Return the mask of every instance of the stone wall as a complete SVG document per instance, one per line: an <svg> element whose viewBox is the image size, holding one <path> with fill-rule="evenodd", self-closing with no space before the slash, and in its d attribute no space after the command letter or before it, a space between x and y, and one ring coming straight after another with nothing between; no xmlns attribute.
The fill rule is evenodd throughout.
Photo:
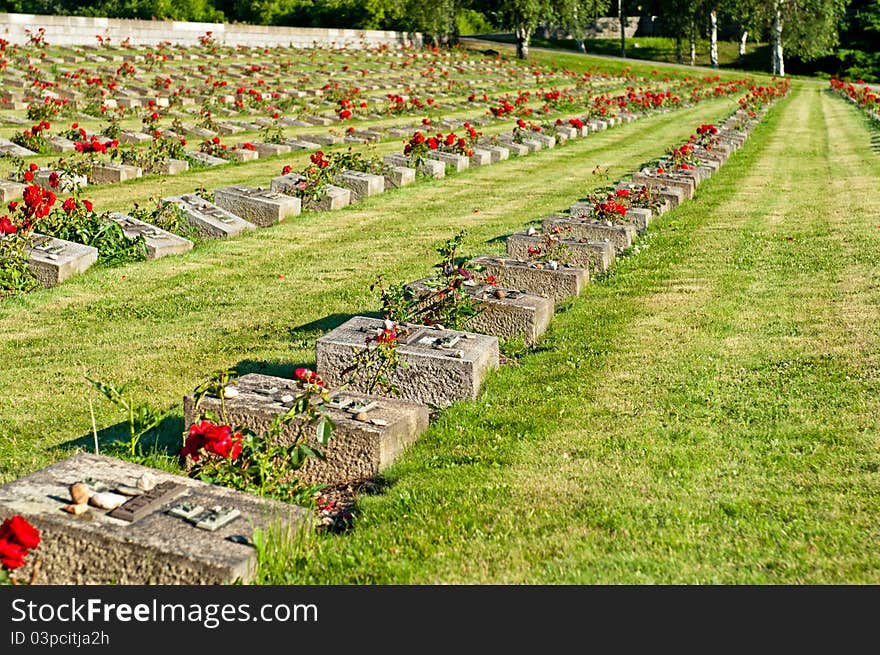
<svg viewBox="0 0 880 655"><path fill-rule="evenodd" d="M68 16L54 16L0 13L0 37L14 43L26 43L28 38L25 28L35 32L44 27L46 41L51 45L97 45L96 35L111 38L113 46L128 38L132 45L155 45L164 41L185 45L196 45L200 36L210 31L217 42L228 45L312 47L316 45L328 47L347 47L365 44L372 46L384 44L422 44L422 34L371 30L280 27L238 24L134 20Z"/></svg>

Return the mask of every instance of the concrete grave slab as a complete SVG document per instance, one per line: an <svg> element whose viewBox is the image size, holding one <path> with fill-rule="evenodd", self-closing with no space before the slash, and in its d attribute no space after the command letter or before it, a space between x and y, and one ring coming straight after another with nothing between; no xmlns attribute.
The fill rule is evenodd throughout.
<svg viewBox="0 0 880 655"><path fill-rule="evenodd" d="M229 163L229 160L228 160L201 152L197 151L186 151L186 157L196 163L210 167L223 165Z"/></svg>
<svg viewBox="0 0 880 655"><path fill-rule="evenodd" d="M53 287L75 275L84 272L96 262L98 257L98 252L96 248L39 234L33 233L30 239L30 244L24 249L28 257L28 265L30 269L44 287Z"/></svg>
<svg viewBox="0 0 880 655"><path fill-rule="evenodd" d="M290 153L292 149L290 145L283 144L256 142L252 142L260 158L276 156Z"/></svg>
<svg viewBox="0 0 880 655"><path fill-rule="evenodd" d="M551 215L542 220L542 232L557 232L565 238L583 239L601 241L610 241L618 253L631 246L637 234L636 226L631 224L611 224L589 218L585 219L562 215Z"/></svg>
<svg viewBox="0 0 880 655"><path fill-rule="evenodd" d="M311 458L295 475L306 484L342 484L376 477L410 444L429 426L429 408L414 402L367 395L356 391L338 390L331 393L330 404L323 407L335 426L330 441L322 446L313 441L311 445L318 447L325 455L326 461ZM237 396L225 399L227 417L232 424L249 428L259 433L268 429L276 417L288 413L300 391L294 380L258 374L246 374L232 383L238 392ZM220 412L220 399L213 396L204 396L198 409L192 395L184 396L184 418L186 426L193 425L200 411ZM289 427L281 436L282 445L290 445L297 433Z"/></svg>
<svg viewBox="0 0 880 655"><path fill-rule="evenodd" d="M250 542L255 529L266 529L271 526L294 531L311 527L311 517L306 509L112 458L89 454L78 454L0 487L0 518L21 514L41 532L41 543L36 552L40 561L37 583L61 585L120 584L222 584L251 581L256 573L256 551ZM86 480L91 486L110 490L135 488L144 475L151 475L157 486L141 495L133 496L119 510L131 506L131 511L105 511L89 505L85 514L73 515L62 510L70 501L69 486ZM197 528L196 522L209 516L214 508L233 508L232 520L213 530ZM190 522L169 512L184 505L195 511Z"/></svg>
<svg viewBox="0 0 880 655"><path fill-rule="evenodd" d="M91 174L91 180L93 184L112 183L116 183L138 178L142 177L143 173L142 168L123 164L107 163L101 163L92 165Z"/></svg>
<svg viewBox="0 0 880 655"><path fill-rule="evenodd" d="M615 250L611 242L590 240L568 239L553 235L548 235L546 244L543 235L539 232L532 234L524 231L507 236L507 253L509 257L524 260L536 260L548 247L551 251L559 249L559 254L555 257L555 261L579 267L589 268L592 274L604 273L609 269L615 257ZM533 254L529 253L530 248L538 251Z"/></svg>
<svg viewBox="0 0 880 655"><path fill-rule="evenodd" d="M416 173L415 169L403 166L393 166L384 174L385 188L398 188L415 182Z"/></svg>
<svg viewBox="0 0 880 655"><path fill-rule="evenodd" d="M325 185L325 192L323 197L318 200L307 199L302 205L306 208L316 211L329 211L343 208L351 204L351 193L349 189L331 185ZM299 193L298 185L307 178L295 173L285 175L273 178L271 182L270 189L274 192L295 196Z"/></svg>
<svg viewBox="0 0 880 655"><path fill-rule="evenodd" d="M254 224L193 194L185 194L180 196L164 197L162 202L175 204L183 210L187 222L195 228L200 236L207 238L224 238L236 235L248 230L257 228Z"/></svg>
<svg viewBox="0 0 880 655"><path fill-rule="evenodd" d="M0 202L5 203L22 198L25 189L28 185L12 181L0 181Z"/></svg>
<svg viewBox="0 0 880 655"><path fill-rule="evenodd" d="M350 171L344 171L337 177L335 181L337 185L347 188L351 191L351 201L356 202L366 198L383 192L385 188L385 180L384 176L349 170Z"/></svg>
<svg viewBox="0 0 880 655"><path fill-rule="evenodd" d="M432 159L425 159L418 165L417 170L424 175L436 179L440 179L445 177L446 171L446 163ZM404 155L391 154L383 156L383 162L392 166L413 167L412 162Z"/></svg>
<svg viewBox="0 0 880 655"><path fill-rule="evenodd" d="M260 227L266 227L281 221L290 216L301 214L301 202L300 198L262 188L239 185L234 185L214 190L214 201L216 205Z"/></svg>
<svg viewBox="0 0 880 655"><path fill-rule="evenodd" d="M461 290L472 298L478 313L467 320L468 330L507 339L523 338L527 344L535 344L538 338L548 327L553 316L554 302L546 297L529 293L523 290L500 286L496 284L478 284L470 285L466 283ZM434 292L430 286L431 278L425 278L406 285L415 295L426 299L426 303L430 303Z"/></svg>
<svg viewBox="0 0 880 655"><path fill-rule="evenodd" d="M182 237L120 212L111 212L108 218L120 225L127 237L132 238L143 236L146 243L149 259L154 259L169 255L178 254L189 251L193 248L193 242Z"/></svg>
<svg viewBox="0 0 880 655"><path fill-rule="evenodd" d="M486 374L499 365L498 338L486 335L408 324L401 327L404 332L398 336L397 357L407 365L398 367L392 379L400 388L401 398L430 406L445 407L458 400L475 399ZM367 347L367 338L374 336L384 325L383 320L364 317L355 317L316 341L316 358L318 371L331 386L339 386L347 381L347 374L342 372L353 363L354 351ZM363 382L358 380L350 388L363 391Z"/></svg>
<svg viewBox="0 0 880 655"><path fill-rule="evenodd" d="M473 258L472 263L484 269L483 276L492 276L499 285L522 290L560 302L574 296L579 295L590 279L589 269L558 264L552 265L542 262L533 262L490 255L485 255Z"/></svg>

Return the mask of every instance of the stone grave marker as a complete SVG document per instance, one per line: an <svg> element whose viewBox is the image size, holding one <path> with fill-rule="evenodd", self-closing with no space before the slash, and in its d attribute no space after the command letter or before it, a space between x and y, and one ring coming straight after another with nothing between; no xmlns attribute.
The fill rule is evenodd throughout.
<svg viewBox="0 0 880 655"><path fill-rule="evenodd" d="M481 148L472 148L472 155L469 157L470 165L475 167L488 165L494 162L492 151Z"/></svg>
<svg viewBox="0 0 880 655"><path fill-rule="evenodd" d="M292 139L286 139L283 144L290 146L292 150L316 150L322 147L320 144L299 139L294 138Z"/></svg>
<svg viewBox="0 0 880 655"><path fill-rule="evenodd" d="M193 242L182 237L120 212L113 212L109 214L109 218L121 226L126 236L132 238L143 236L146 243L149 260L169 255L178 254L191 250L193 246Z"/></svg>
<svg viewBox="0 0 880 655"><path fill-rule="evenodd" d="M120 132L119 139L120 144L129 145L138 145L152 142L152 137L147 134L130 130L124 130Z"/></svg>
<svg viewBox="0 0 880 655"><path fill-rule="evenodd" d="M25 248L28 258L28 266L43 286L48 287L54 287L72 276L85 271L97 261L98 253L96 248L39 234L33 233L30 240L30 245Z"/></svg>
<svg viewBox="0 0 880 655"><path fill-rule="evenodd" d="M196 229L200 236L207 238L224 238L236 235L246 230L255 229L255 225L228 211L208 202L194 194L186 194L179 196L175 196L162 198L162 202L175 204L182 209L188 223Z"/></svg>
<svg viewBox="0 0 880 655"><path fill-rule="evenodd" d="M91 174L91 180L93 184L110 183L116 183L138 178L142 177L143 173L142 168L130 165L111 163L101 163L92 165Z"/></svg>
<svg viewBox="0 0 880 655"><path fill-rule="evenodd" d="M618 253L631 246L638 230L635 225L627 223L609 224L609 222L598 221L591 217L579 218L569 215L552 215L542 219L542 230L546 233L556 231L568 238L583 239L601 241L610 241Z"/></svg>
<svg viewBox="0 0 880 655"><path fill-rule="evenodd" d="M290 145L282 144L258 142L253 142L253 144L259 157L262 158L270 157L290 153L292 149Z"/></svg>
<svg viewBox="0 0 880 655"><path fill-rule="evenodd" d="M410 401L373 396L349 390L336 390L331 392L329 404L325 406L326 414L335 425L330 441L322 446L313 439L310 444L319 448L325 455L326 461L312 458L294 475L306 484L342 484L376 477L383 470L429 426L429 408ZM288 412L301 391L294 380L258 374L247 374L231 383L239 395L224 400L228 419L231 424L249 428L258 433L267 430L275 418ZM193 425L200 411L220 412L220 398L205 395L197 409L193 395L184 396L184 418L186 426ZM289 427L281 436L281 443L286 446L291 444L296 435L296 431Z"/></svg>
<svg viewBox="0 0 880 655"><path fill-rule="evenodd" d="M28 149L14 143L8 139L0 137L0 155L15 157L28 157L36 154Z"/></svg>
<svg viewBox="0 0 880 655"><path fill-rule="evenodd" d="M559 251L557 255L553 256L552 261L590 269L591 274L604 273L609 269L615 257L615 249L610 242L574 238L570 239L554 235L548 235L547 240L540 232L530 233L532 230L515 233L507 237L507 253L509 257L524 260L534 260L542 255L543 250ZM529 253L530 249L537 252ZM543 256L549 256L545 252Z"/></svg>
<svg viewBox="0 0 880 655"><path fill-rule="evenodd" d="M189 163L185 160L175 159L171 158L164 163L155 168L155 172L163 174L170 174L168 175L178 174L187 171L189 168Z"/></svg>
<svg viewBox="0 0 880 655"><path fill-rule="evenodd" d="M511 148L494 145L484 144L480 144L479 148L482 150L490 153L491 160L492 164L502 160L508 160L511 153Z"/></svg>
<svg viewBox="0 0 880 655"><path fill-rule="evenodd" d="M301 214L301 200L297 197L272 191L268 189L258 188L241 185L234 185L214 190L214 201L216 205L260 227L266 227L281 221L290 216Z"/></svg>
<svg viewBox="0 0 880 655"><path fill-rule="evenodd" d="M251 150L242 147L233 149L231 148L225 151L226 155L231 161L244 162L257 160L261 155L255 150Z"/></svg>
<svg viewBox="0 0 880 655"><path fill-rule="evenodd" d="M228 160L198 151L186 151L186 157L196 163L210 167L222 165L229 163L229 160Z"/></svg>
<svg viewBox="0 0 880 655"><path fill-rule="evenodd" d="M41 169L34 172L34 177L33 184L37 185L46 190L52 191L58 194L66 192L71 192L77 188L83 188L88 186L88 179L83 175L75 174L63 171L55 171L48 169ZM53 172L58 172L59 178L57 187L53 188L50 182L50 178Z"/></svg>
<svg viewBox="0 0 880 655"><path fill-rule="evenodd" d="M446 173L446 164L440 161L426 158L418 165L417 170L426 176L436 179L444 178ZM383 155L383 162L392 166L412 167L410 160L404 155L393 154Z"/></svg>
<svg viewBox="0 0 880 655"><path fill-rule="evenodd" d="M391 166L385 173L384 178L385 184L385 188L398 188L415 182L416 173L415 169L403 166Z"/></svg>
<svg viewBox="0 0 880 655"><path fill-rule="evenodd" d="M356 202L377 194L384 192L385 186L385 180L384 176L377 175L356 171L347 170L342 172L335 180L338 185L346 188L351 191L351 201Z"/></svg>
<svg viewBox="0 0 880 655"><path fill-rule="evenodd" d="M251 543L254 530L272 527L291 530L310 529L312 519L306 509L105 456L81 453L0 487L0 518L21 514L41 532L41 543L35 553L40 559L37 583L63 585L122 584L223 584L251 581L256 573L256 550ZM83 482L91 492L107 491L124 495L128 500L110 512L85 503L83 514L74 514L63 509L72 504L70 486Z"/></svg>
<svg viewBox="0 0 880 655"><path fill-rule="evenodd" d="M574 296L579 295L590 279L589 270L557 263L553 264L542 262L513 259L492 255L483 255L472 259L473 264L483 267L485 277L491 276L500 286L525 290L530 293L549 298L555 302L560 302Z"/></svg>
<svg viewBox="0 0 880 655"><path fill-rule="evenodd" d="M662 174L653 173L646 169L632 174L632 182L653 188L659 186L665 186L681 190L685 200L693 198L696 185L693 178L676 175L667 172Z"/></svg>
<svg viewBox="0 0 880 655"><path fill-rule="evenodd" d="M53 153L59 154L60 153L72 151L75 149L75 145L73 141L57 135L50 135L47 139L49 146Z"/></svg>
<svg viewBox="0 0 880 655"><path fill-rule="evenodd" d="M514 289L494 284L465 283L461 290L472 298L478 313L467 320L467 328L472 331L508 339L522 337L527 344L535 344L538 338L548 327L553 316L554 302L547 297L530 293L520 289ZM431 278L425 278L405 285L415 295L424 299L424 304L431 304L434 291L429 285Z"/></svg>
<svg viewBox="0 0 880 655"><path fill-rule="evenodd" d="M460 172L469 168L470 161L467 156L438 151L432 151L430 154L430 158L444 163L450 169L455 172Z"/></svg>
<svg viewBox="0 0 880 655"><path fill-rule="evenodd" d="M0 203L7 203L10 201L20 199L27 185L12 181L0 181Z"/></svg>
<svg viewBox="0 0 880 655"><path fill-rule="evenodd" d="M329 146L344 143L344 136L336 134L324 133L326 134L306 134L300 135L302 140L319 144L323 146Z"/></svg>
<svg viewBox="0 0 880 655"><path fill-rule="evenodd" d="M402 398L430 406L445 407L458 400L476 398L483 380L488 372L499 365L498 341L496 337L473 333L408 324L401 326L397 348L398 358L407 365L398 367L391 380L399 386ZM342 372L352 364L355 350L367 347L367 338L375 336L384 326L383 320L357 316L317 340L316 347L317 369L327 383L334 387L346 383L348 375ZM361 381L348 388L363 390Z"/></svg>
<svg viewBox="0 0 880 655"><path fill-rule="evenodd" d="M303 204L306 208L317 211L327 211L339 209L348 206L351 202L351 190L334 185L325 185L323 197L318 200L307 199ZM295 173L285 175L273 178L270 185L271 191L295 196L299 190L297 186L307 178Z"/></svg>

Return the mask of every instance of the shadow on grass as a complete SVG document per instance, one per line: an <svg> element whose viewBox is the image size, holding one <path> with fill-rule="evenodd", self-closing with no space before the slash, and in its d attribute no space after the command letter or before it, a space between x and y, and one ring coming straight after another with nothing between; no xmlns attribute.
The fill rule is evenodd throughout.
<svg viewBox="0 0 880 655"><path fill-rule="evenodd" d="M292 328L290 332L292 338L301 338L315 334L320 337L325 333L333 330L352 318L356 316L364 316L378 318L382 317L380 312L376 311L372 312L360 312L356 314L340 313L335 313L308 323Z"/></svg>
<svg viewBox="0 0 880 655"><path fill-rule="evenodd" d="M184 426L184 421L182 416L174 414L165 417L156 428L141 437L138 444L138 450L142 453L151 452L175 457L180 451ZM98 452L102 454L115 454L128 453L128 446L130 438L128 421L122 421L118 423L97 431ZM90 433L54 446L51 450L64 452L78 450L95 452L95 434Z"/></svg>

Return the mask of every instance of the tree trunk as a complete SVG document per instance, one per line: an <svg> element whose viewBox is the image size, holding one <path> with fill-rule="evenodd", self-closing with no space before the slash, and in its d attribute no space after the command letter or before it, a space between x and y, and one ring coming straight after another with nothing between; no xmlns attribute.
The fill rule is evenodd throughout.
<svg viewBox="0 0 880 655"><path fill-rule="evenodd" d="M582 53L586 53L585 45L583 39L577 39L576 42L578 52Z"/></svg>
<svg viewBox="0 0 880 655"><path fill-rule="evenodd" d="M748 36L748 31L744 29L740 41L738 57L738 62L741 63L743 62L746 54L746 44Z"/></svg>
<svg viewBox="0 0 880 655"><path fill-rule="evenodd" d="M678 64L683 64L683 56L682 39L681 35L676 35L676 60Z"/></svg>
<svg viewBox="0 0 880 655"><path fill-rule="evenodd" d="M782 35L783 27L781 7L778 1L775 6L775 10L773 20L772 33L773 37L772 42L773 45L772 50L773 64L771 67L771 72L776 75L781 76L785 75L784 67L783 46L783 42Z"/></svg>
<svg viewBox="0 0 880 655"><path fill-rule="evenodd" d="M696 60L696 29L695 22L692 22L690 26L689 38L690 52L690 65L694 67Z"/></svg>
<svg viewBox="0 0 880 655"><path fill-rule="evenodd" d="M618 14L620 26L620 31L621 57L626 58L625 42L626 38L625 30L626 24L623 6L623 0L618 0Z"/></svg>
<svg viewBox="0 0 880 655"><path fill-rule="evenodd" d="M518 59L528 59L529 45L531 30L525 26L521 25L516 27L515 31L516 41L516 54Z"/></svg>
<svg viewBox="0 0 880 655"><path fill-rule="evenodd" d="M717 10L713 9L710 13L710 63L713 68L719 68L717 35L718 31L717 14Z"/></svg>

